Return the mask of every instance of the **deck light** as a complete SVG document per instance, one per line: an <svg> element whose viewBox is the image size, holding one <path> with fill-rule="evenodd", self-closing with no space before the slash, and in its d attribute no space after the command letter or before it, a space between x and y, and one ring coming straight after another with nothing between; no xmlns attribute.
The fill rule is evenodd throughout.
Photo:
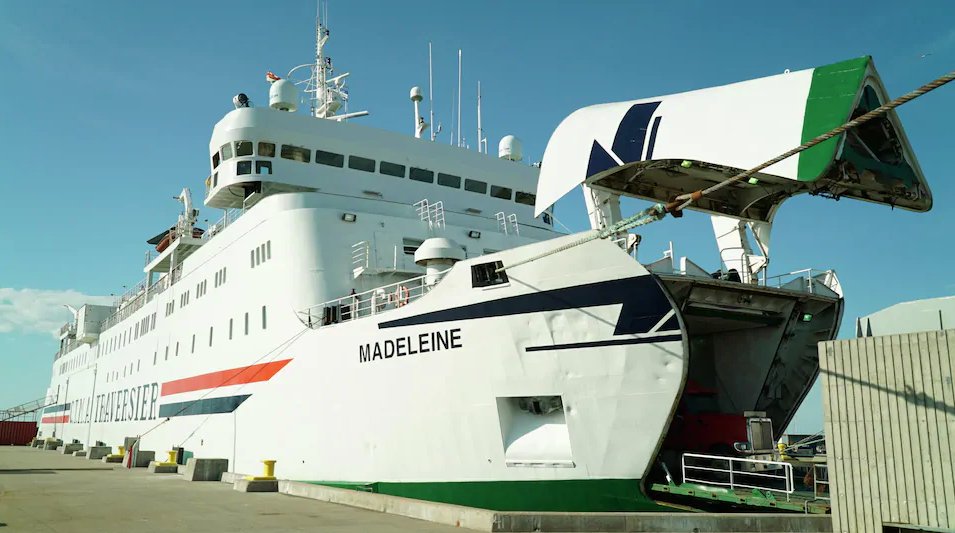
<svg viewBox="0 0 955 533"><path fill-rule="evenodd" d="M468 232L468 236L471 238L477 239L480 238L481 234L479 231L473 231L473 230Z"/></svg>
<svg viewBox="0 0 955 533"><path fill-rule="evenodd" d="M350 213L343 213L342 218L343 221L348 222L355 222L357 218L358 217L354 214Z"/></svg>

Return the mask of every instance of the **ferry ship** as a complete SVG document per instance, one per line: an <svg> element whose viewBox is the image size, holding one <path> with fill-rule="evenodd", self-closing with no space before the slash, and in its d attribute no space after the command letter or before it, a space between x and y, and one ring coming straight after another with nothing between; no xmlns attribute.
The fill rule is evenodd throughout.
<svg viewBox="0 0 955 533"><path fill-rule="evenodd" d="M835 338L843 313L843 294L835 271L810 269L768 276L770 232L775 211L796 194L858 199L915 211L930 210L932 195L895 112L697 200L690 208L711 214L721 262L715 272L670 253L639 261L639 234L606 231L622 219L620 196L666 203L759 164L889 100L870 57L686 93L586 107L568 116L553 133L540 165L525 164L517 138L502 139L498 157L421 138L429 125L417 113L422 91L413 89L414 135L374 129L347 121L345 74L336 76L324 49L331 34L318 19L317 55L304 84L269 74L269 105L254 107L243 93L212 131L202 210L223 210L222 219L202 229L189 187L176 195L183 211L149 242L143 280L108 306L84 304L62 328L39 437L113 446L135 441L139 450L181 450L180 457L227 458L232 472L257 473L263 459L275 460L278 477L497 510L574 511L644 511L658 508L647 484L673 470L673 458L688 450L747 455L767 449L782 433L819 373L816 342ZM584 195L593 229L569 236L554 229L553 203L579 186ZM700 431L700 409L711 414L712 431Z"/></svg>

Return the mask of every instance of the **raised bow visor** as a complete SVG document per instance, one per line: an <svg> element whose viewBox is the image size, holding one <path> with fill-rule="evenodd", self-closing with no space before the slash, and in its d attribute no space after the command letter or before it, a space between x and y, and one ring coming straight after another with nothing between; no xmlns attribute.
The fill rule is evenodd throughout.
<svg viewBox="0 0 955 533"><path fill-rule="evenodd" d="M540 214L579 184L629 197L667 203L679 195L700 190L763 163L885 103L890 100L869 56L817 68L781 74L724 86L647 99L590 106L572 113L558 126L547 145L538 182L536 216ZM770 223L777 207L789 197L802 193L859 199L921 212L932 209L932 195L896 113L892 111L854 130L831 139L768 168L753 177L724 188L693 203L692 210Z"/></svg>

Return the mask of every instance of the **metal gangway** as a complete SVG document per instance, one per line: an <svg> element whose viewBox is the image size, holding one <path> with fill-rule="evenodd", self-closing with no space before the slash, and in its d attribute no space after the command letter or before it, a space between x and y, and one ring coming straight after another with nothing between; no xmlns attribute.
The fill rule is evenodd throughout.
<svg viewBox="0 0 955 533"><path fill-rule="evenodd" d="M0 411L0 422L4 422L10 420L34 413L48 406L55 404L56 400L56 396L46 396Z"/></svg>

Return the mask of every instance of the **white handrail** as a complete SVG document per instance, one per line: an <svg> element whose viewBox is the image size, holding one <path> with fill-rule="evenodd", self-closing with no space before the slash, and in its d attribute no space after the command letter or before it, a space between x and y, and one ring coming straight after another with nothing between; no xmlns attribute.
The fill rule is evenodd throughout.
<svg viewBox="0 0 955 533"><path fill-rule="evenodd" d="M685 453L682 457L682 481L707 485L717 485L727 487L732 490L739 488L745 488L784 493L788 498L795 490L792 464L784 462L699 454ZM688 476L688 470L700 472L713 472L727 476L729 482ZM766 473L742 470L733 466L745 464L777 467L775 473ZM738 481L741 475L745 481L755 483L754 478L767 478L785 484L783 489L773 486L762 486ZM709 460L710 464L703 466L687 463L687 458ZM727 469L711 465L714 461L718 462L723 461L727 462ZM778 473L781 468L782 474Z"/></svg>
<svg viewBox="0 0 955 533"><path fill-rule="evenodd" d="M407 305L425 295L443 278L450 269L434 274L429 274L382 286L363 292L349 295L307 307L296 312L302 322L311 328L315 328L375 315Z"/></svg>

